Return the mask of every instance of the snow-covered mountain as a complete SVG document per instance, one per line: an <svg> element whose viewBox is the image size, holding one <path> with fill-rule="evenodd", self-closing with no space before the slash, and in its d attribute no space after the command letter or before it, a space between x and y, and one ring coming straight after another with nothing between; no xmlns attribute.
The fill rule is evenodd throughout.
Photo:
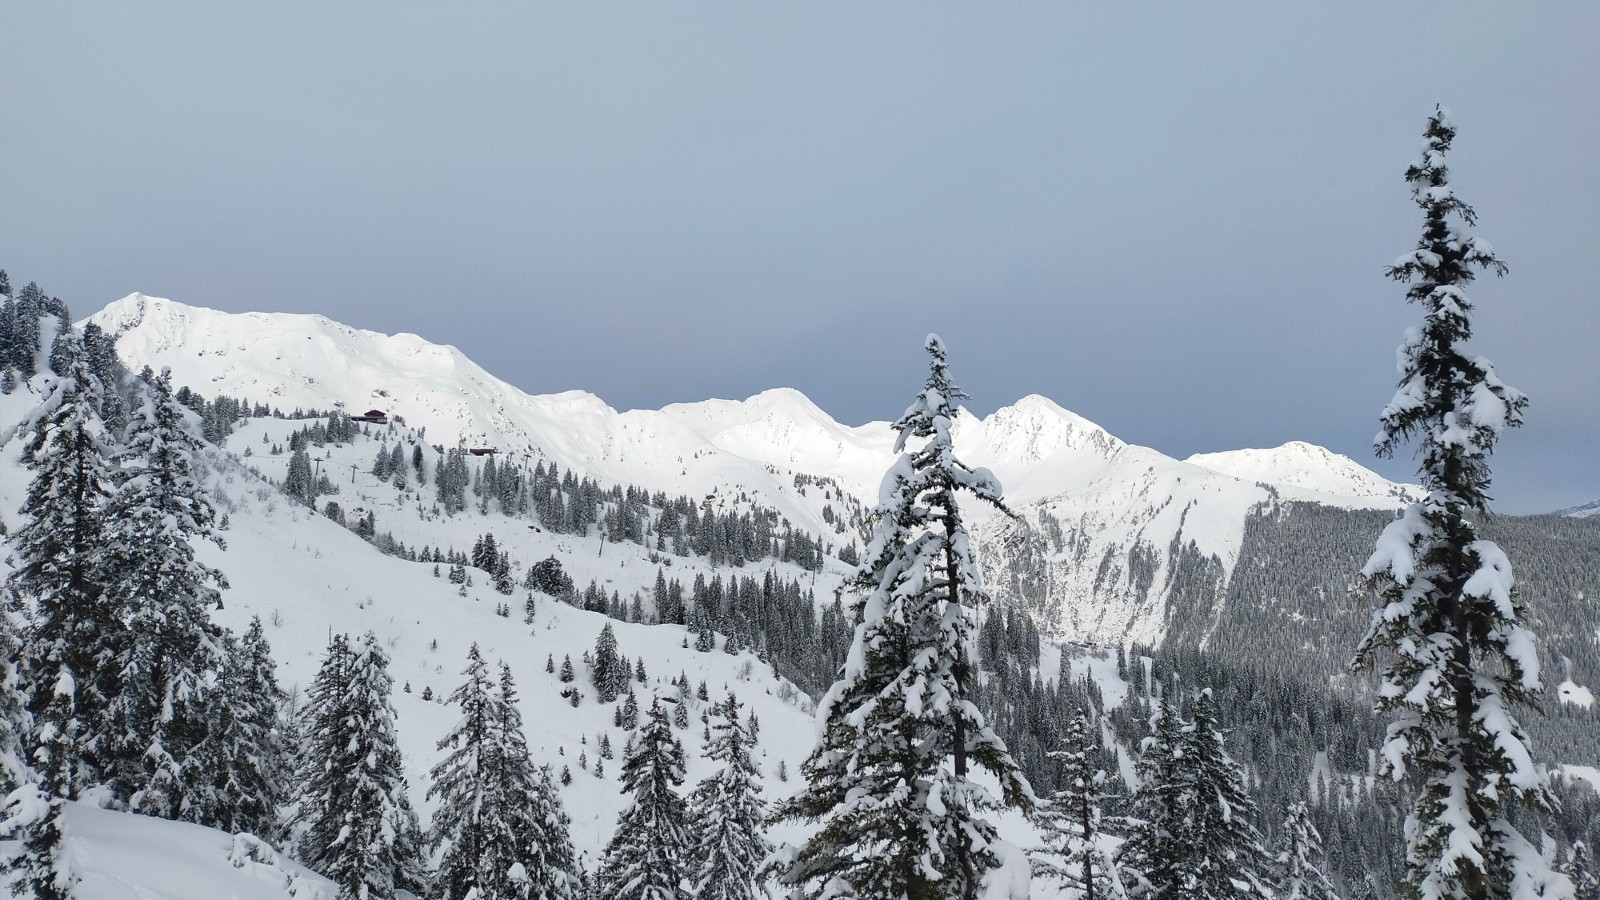
<svg viewBox="0 0 1600 900"><path fill-rule="evenodd" d="M1422 497L1418 486L1390 482L1348 457L1302 441L1291 441L1275 448L1251 449L1195 454L1187 458L1186 462L1244 480L1251 480L1283 488L1293 488L1332 498L1392 497L1406 502Z"/></svg>
<svg viewBox="0 0 1600 900"><path fill-rule="evenodd" d="M90 318L118 338L118 351L129 366L172 367L176 381L208 395L226 394L283 408L381 409L424 431L433 444L491 445L521 461L542 458L607 481L689 496L746 494L821 533L824 504L797 484L795 474L827 477L867 505L875 501L878 483L892 459L893 433L886 422L842 425L798 391L776 388L743 400L710 400L650 410L617 411L592 394L574 391L545 395L529 394L489 374L454 347L434 345L414 335L386 335L355 329L320 316L258 313L231 314L133 293ZM1096 641L1160 640L1164 594L1179 550L1217 560L1225 579L1238 553L1245 518L1254 507L1276 500L1305 500L1344 507L1394 508L1410 493L1342 456L1296 441L1274 450L1205 454L1181 462L1152 449L1125 443L1098 425L1033 394L982 419L964 414L956 425L957 450L972 464L989 467L1003 480L1010 502L1034 527L1065 535L1052 546L1034 545L1032 565L1051 568L1052 626L1061 635ZM977 537L998 545L1015 541L1015 525L993 517L976 525Z"/></svg>
<svg viewBox="0 0 1600 900"><path fill-rule="evenodd" d="M1551 515L1565 516L1575 518L1585 518L1595 516L1600 516L1600 498L1590 502L1554 511Z"/></svg>

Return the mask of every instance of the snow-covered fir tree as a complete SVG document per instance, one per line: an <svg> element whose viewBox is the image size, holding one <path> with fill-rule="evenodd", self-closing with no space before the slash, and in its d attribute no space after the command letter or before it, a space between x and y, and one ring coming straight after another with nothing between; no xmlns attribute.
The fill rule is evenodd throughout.
<svg viewBox="0 0 1600 900"><path fill-rule="evenodd" d="M688 900L692 895L687 888L689 845L687 804L675 789L684 782L684 749L673 733L666 706L674 701L655 698L646 713L645 721L631 738L624 755L621 779L623 793L631 795L632 800L619 816L617 830L608 845L599 875L600 895L610 900Z"/></svg>
<svg viewBox="0 0 1600 900"><path fill-rule="evenodd" d="M509 668L502 665L498 687L493 681L475 643L470 651L466 682L448 698L461 709L461 720L438 746L451 752L432 769L428 798L440 800L430 832L430 842L439 859L434 882L435 895L446 900L517 900L521 898L564 900L574 896L576 875L566 818L546 776L533 766L524 737Z"/></svg>
<svg viewBox="0 0 1600 900"><path fill-rule="evenodd" d="M25 622L12 590L0 588L0 822L5 821L4 800L13 790L34 779L27 760L26 742L31 723L22 694L22 638Z"/></svg>
<svg viewBox="0 0 1600 900"><path fill-rule="evenodd" d="M1192 724L1187 730L1178 763L1186 789L1187 810L1183 840L1189 845L1178 896L1190 900L1246 900L1272 897L1272 858L1255 823L1260 813L1247 790L1245 770L1226 752L1211 693L1206 691L1195 701Z"/></svg>
<svg viewBox="0 0 1600 900"><path fill-rule="evenodd" d="M273 842L281 836L280 810L286 802L293 779L292 746L286 738L282 713L285 697L277 682L276 669L259 617L254 618L241 640L227 639L222 672L205 696L207 730L182 773L189 802L182 818L232 833L249 833Z"/></svg>
<svg viewBox="0 0 1600 900"><path fill-rule="evenodd" d="M1600 860L1587 842L1579 840L1571 848L1563 870L1574 886L1573 900L1600 900Z"/></svg>
<svg viewBox="0 0 1600 900"><path fill-rule="evenodd" d="M1185 727L1170 697L1170 691L1164 691L1159 698L1151 724L1151 734L1142 741L1137 765L1138 787L1133 796L1133 817L1127 840L1119 854L1118 863L1135 883L1139 897L1151 900L1182 900L1183 876L1188 869L1192 848L1186 836L1190 804L1187 773L1184 768Z"/></svg>
<svg viewBox="0 0 1600 900"><path fill-rule="evenodd" d="M1284 848L1278 855L1278 900L1341 900L1323 869L1323 852L1321 836L1310 818L1309 809L1303 801L1289 805L1284 826Z"/></svg>
<svg viewBox="0 0 1600 900"><path fill-rule="evenodd" d="M298 502L308 505L314 505L316 497L316 486L313 480L313 471L309 455L304 449L298 449L292 452L283 488L284 492Z"/></svg>
<svg viewBox="0 0 1600 900"><path fill-rule="evenodd" d="M517 897L527 900L581 900L582 873L569 834L569 820L547 768L535 769L529 753L510 667L501 662L497 701L497 735L502 749L501 792L510 798L511 826L520 837L519 857L510 870L512 879L518 888Z"/></svg>
<svg viewBox="0 0 1600 900"><path fill-rule="evenodd" d="M944 344L931 334L925 345L931 358L930 375L915 401L895 423L897 459L882 482L873 538L853 579L852 609L858 622L846 665L817 710L823 732L819 745L803 766L808 785L778 810L780 818L818 823L815 833L780 865L779 878L800 898L975 898L987 873L1001 862L991 845L996 831L983 814L997 806L993 796L969 777L974 762L997 778L1006 804L1027 811L1034 805L1033 791L1006 749L972 701L974 610L986 597L956 496L962 490L1004 511L999 482L987 470L970 468L953 454L951 430L963 392L950 380ZM906 450L912 439L926 439L919 449Z"/></svg>
<svg viewBox="0 0 1600 900"><path fill-rule="evenodd" d="M614 630L610 622L606 622L598 636L592 655L591 675L600 702L612 702L627 687L630 671L620 656Z"/></svg>
<svg viewBox="0 0 1600 900"><path fill-rule="evenodd" d="M59 861L55 852L61 838L56 824L61 798L47 796L40 788L27 760L26 747L32 727L21 691L22 634L25 623L9 588L0 594L0 840L18 839L26 842L21 853L0 854L0 884L14 877L20 886L32 888L39 897L58 898L70 887L71 871Z"/></svg>
<svg viewBox="0 0 1600 900"><path fill-rule="evenodd" d="M430 844L438 859L434 880L435 895L448 900L459 900L470 893L497 900L509 894L508 869L492 870L491 862L511 857L516 838L506 832L507 819L495 769L500 748L493 746L497 713L488 669L475 642L469 650L465 681L446 701L460 707L461 717L450 733L439 742L438 749L450 751L431 771L427 798L439 800L429 833ZM379 464L387 462L388 454L379 452Z"/></svg>
<svg viewBox="0 0 1600 900"><path fill-rule="evenodd" d="M71 800L81 789L99 781L105 769L107 704L119 691L114 662L127 630L105 594L104 582L108 549L104 506L112 488L103 429L97 410L100 387L80 357L73 359L67 373L54 381L30 424L24 457L34 474L22 512L28 519L12 538L16 565L9 583L31 607L31 624L24 644L23 683L34 729L29 753L48 793Z"/></svg>
<svg viewBox="0 0 1600 900"><path fill-rule="evenodd" d="M22 691L32 727L25 743L37 787L18 792L8 810L7 831L21 840L22 848L9 864L21 884L45 900L68 896L76 877L61 853L61 803L101 780L106 768L108 702L118 691L113 663L126 631L102 589L107 547L103 507L111 488L101 420L98 413L100 387L79 352L63 362L66 371L52 382L28 424L24 458L34 474L22 512L29 518L13 537L15 568L7 585L32 606L21 658Z"/></svg>
<svg viewBox="0 0 1600 900"><path fill-rule="evenodd" d="M1125 900L1128 895L1108 846L1102 803L1112 795L1108 788L1110 781L1104 769L1096 765L1091 752L1098 742L1087 712L1081 712L1070 721L1061 750L1049 751L1049 756L1061 763L1064 788L1053 795L1048 805L1042 806L1036 819L1046 844L1033 854L1034 874L1052 876L1077 891L1082 900Z"/></svg>
<svg viewBox="0 0 1600 900"><path fill-rule="evenodd" d="M132 410L126 438L114 459L117 487L109 504L106 529L111 548L107 564L107 598L128 624L128 639L115 660L121 687L110 708L116 788L136 812L168 818L197 818L191 807L196 786L186 783L186 777L204 770L191 756L206 736L212 687L226 665L223 633L208 617L226 583L221 573L197 561L192 541L207 540L223 545L215 529L216 513L195 472L202 441L190 430L183 408L174 400L168 371L157 376L147 377L142 395Z"/></svg>
<svg viewBox="0 0 1600 900"><path fill-rule="evenodd" d="M1467 355L1462 345L1473 336L1466 289L1480 270L1503 274L1506 268L1487 243L1469 234L1476 214L1450 187L1446 156L1457 131L1442 108L1428 122L1421 159L1409 165L1405 176L1424 219L1422 238L1387 271L1390 278L1407 283L1407 299L1423 308L1423 325L1408 330L1398 352L1400 387L1382 414L1376 452L1387 457L1407 439L1419 443L1421 483L1428 493L1385 529L1363 571L1379 601L1355 658L1358 668L1382 668L1376 710L1391 719L1381 756L1381 773L1411 786L1415 800L1406 824L1406 896L1415 900L1484 900L1509 896L1531 897L1540 886L1564 894L1566 879L1551 872L1534 847L1511 822L1513 808L1548 809L1552 796L1513 709L1533 700L1541 685L1539 664L1509 561L1497 545L1478 538L1471 517L1486 511L1490 453L1504 428L1520 425L1527 398L1500 380L1486 359Z"/></svg>
<svg viewBox="0 0 1600 900"><path fill-rule="evenodd" d="M689 871L693 887L692 895L699 900L752 900L766 891L758 886L758 869L772 850L764 831L764 802L761 798L760 774L751 756L752 739L739 717L741 706L732 693L711 709L710 740L706 746L705 757L722 764L720 769L697 786L690 799L691 818L696 827Z"/></svg>
<svg viewBox="0 0 1600 900"><path fill-rule="evenodd" d="M1151 900L1245 900L1272 897L1272 859L1254 822L1259 812L1247 791L1244 770L1226 751L1210 693L1204 691L1194 704L1194 722L1184 723L1167 693L1160 698L1150 737L1144 741L1138 767L1140 785L1134 797L1132 827L1119 859L1134 895Z"/></svg>
<svg viewBox="0 0 1600 900"><path fill-rule="evenodd" d="M338 884L340 900L376 900L393 897L397 888L419 889L422 882L420 828L408 800L395 735L388 660L371 632L354 648L346 635L335 636L310 691L305 715L308 739L302 771L298 816L300 831L296 844L301 860Z"/></svg>

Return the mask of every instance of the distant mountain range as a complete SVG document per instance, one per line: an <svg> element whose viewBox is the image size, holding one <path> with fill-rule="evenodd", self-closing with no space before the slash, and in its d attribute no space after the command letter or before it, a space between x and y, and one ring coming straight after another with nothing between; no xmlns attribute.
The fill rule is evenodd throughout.
<svg viewBox="0 0 1600 900"><path fill-rule="evenodd" d="M878 483L892 460L893 433L887 422L842 425L798 391L779 387L742 400L714 400L619 412L585 391L532 395L494 377L456 349L407 334L393 336L359 330L316 315L263 313L231 314L133 293L90 318L118 338L118 350L129 366L171 367L176 381L209 396L223 394L279 407L385 411L442 445L492 446L515 459L543 459L600 479L674 494L749 496L822 533L821 506L805 500L800 475L830 478L866 505L875 504ZM1396 509L1419 489L1387 480L1342 455L1297 440L1276 448L1200 454L1183 461L1128 442L1044 397L1032 394L981 419L964 413L955 428L958 453L1000 476L1013 508L1037 523L1041 514L1076 535L1052 590L1062 606L1097 609L1096 615L1045 623L1065 635L1098 641L1159 640L1164 624L1158 587L1171 575L1172 548L1190 546L1231 572L1250 510L1275 501L1305 501L1344 508ZM997 540L1011 524L981 517L974 528L979 540ZM1154 558L1153 573L1125 563L1083 566L1081 560Z"/></svg>
<svg viewBox="0 0 1600 900"><path fill-rule="evenodd" d="M1600 498L1586 503L1554 511L1552 515L1564 516L1576 518L1585 518L1600 515Z"/></svg>

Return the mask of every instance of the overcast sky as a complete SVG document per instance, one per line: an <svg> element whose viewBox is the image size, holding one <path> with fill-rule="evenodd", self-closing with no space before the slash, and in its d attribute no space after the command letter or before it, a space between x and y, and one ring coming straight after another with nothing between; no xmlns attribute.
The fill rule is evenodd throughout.
<svg viewBox="0 0 1600 900"><path fill-rule="evenodd" d="M317 312L352 325L453 343L493 372L534 393L582 387L623 409L796 386L846 423L895 417L921 382L920 338L938 330L980 414L1035 392L1170 455L1309 439L1405 479L1414 461L1373 462L1369 444L1395 379L1393 348L1417 313L1381 269L1416 241L1420 220L1401 178L1435 102L1456 115L1455 183L1512 273L1477 285L1479 350L1534 400L1526 427L1507 436L1494 463L1499 509L1535 512L1600 497L1600 3L1070 3L814 2L574 3L544 4L160 3L7 3L0 6L0 266L64 298L80 316L134 290L218 309Z"/></svg>

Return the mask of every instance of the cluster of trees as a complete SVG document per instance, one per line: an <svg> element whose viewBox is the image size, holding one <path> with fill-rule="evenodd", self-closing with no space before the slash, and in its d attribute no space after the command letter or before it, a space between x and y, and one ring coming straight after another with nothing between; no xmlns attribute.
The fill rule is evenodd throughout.
<svg viewBox="0 0 1600 900"><path fill-rule="evenodd" d="M1337 900L1338 894L1323 868L1320 836L1302 804L1290 805L1283 849L1273 856L1255 823L1260 817L1249 792L1246 770L1227 753L1211 695L1203 691L1192 704L1192 721L1183 721L1176 706L1165 695L1138 758L1139 788L1126 798L1106 769L1107 758L1098 729L1085 712L1074 718L1062 748L1051 753L1063 772L1062 785L1039 817L1046 843L1032 852L1035 874L1061 881L1087 900L1124 900L1131 897L1237 900L1281 896L1298 900Z"/></svg>
<svg viewBox="0 0 1600 900"><path fill-rule="evenodd" d="M721 765L685 796L685 751L677 733L688 727L688 678L675 678L676 696L657 696L641 714L631 683L645 679L642 659L633 665L619 652L613 628L606 624L585 660L600 703L617 703L616 725L630 731L622 756L621 789L629 798L597 869L586 873L576 861L555 782L570 783L570 769L555 777L530 763L509 669L503 663L496 683L476 646L469 652L466 680L448 699L462 710L457 724L438 746L449 753L432 771L429 797L440 803L425 843L439 861L430 883L436 896L500 898L540 897L552 900L696 898L751 900L763 894L760 864L769 854L759 772L752 756L758 725L732 694L707 709L705 757ZM405 789L397 767L388 766L380 779L357 771L341 753L363 752L383 760L393 747L385 694L357 690L374 716L344 711L344 722L363 722L371 740L343 733L310 749L304 772L325 774L321 787L305 779L300 810L334 808L333 798L366 797L366 812L346 812L342 821L394 821L393 829L365 829L360 847L320 839L308 823L296 845L302 857L339 878L324 851L369 861L366 880L339 880L351 892L364 883L374 892L415 882L420 862L416 842L384 842L384 835L414 834L402 802ZM313 694L350 697L349 676L321 675ZM340 664L342 637L331 647L325 674L351 670L349 662ZM613 753L608 735L597 741L594 774ZM576 677L570 656L561 663L559 679L570 688ZM382 785L365 791L338 784L365 780ZM581 768L590 768L587 751L578 758ZM709 700L704 682L696 696ZM368 655L379 653L368 636Z"/></svg>
<svg viewBox="0 0 1600 900"><path fill-rule="evenodd" d="M629 738L624 755L621 779L623 792L630 797L595 878L595 896L623 900L750 900L765 895L759 868L771 849L764 832L764 802L761 798L760 775L750 754L754 739L750 725L740 720L741 705L732 694L711 708L706 757L721 766L686 797L677 790L685 781L684 749L674 732L667 708L677 702L667 698L655 697L638 729Z"/></svg>
<svg viewBox="0 0 1600 900"><path fill-rule="evenodd" d="M452 449L441 459L435 479L441 507L450 513L464 508L468 485L484 513L493 508L508 516L530 516L553 532L585 535L595 525L608 541L634 543L681 557L700 555L713 566L736 566L769 558L797 564L808 570L819 570L825 548L812 535L785 522L776 512L745 500L741 509L720 510L693 502L687 496L672 497L630 485L604 488L587 476L580 478L540 459L531 472L489 457L472 473L465 455Z"/></svg>
<svg viewBox="0 0 1600 900"><path fill-rule="evenodd" d="M7 747L3 789L10 799L3 829L20 837L25 850L11 861L21 882L45 898L65 896L73 880L59 853L61 804L92 790L134 812L271 835L287 765L278 714L282 699L259 622L240 638L211 622L209 615L227 581L195 557L195 541L222 542L199 471L202 440L191 431L166 375L145 372L125 385L101 381L78 334L62 315L43 400L23 427L25 460L33 475L23 510L28 521L12 536L16 567L4 587L1 642L19 649L4 678L0 747ZM126 422L120 433L107 427L103 410L123 409Z"/></svg>

